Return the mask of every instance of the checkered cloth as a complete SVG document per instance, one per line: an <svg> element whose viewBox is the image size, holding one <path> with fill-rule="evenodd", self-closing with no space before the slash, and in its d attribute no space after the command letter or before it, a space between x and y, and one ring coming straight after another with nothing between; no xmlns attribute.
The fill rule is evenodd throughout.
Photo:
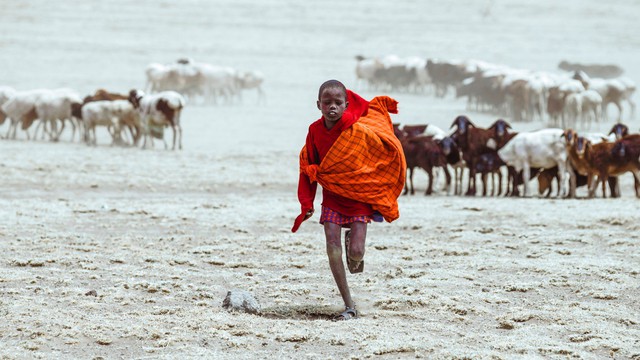
<svg viewBox="0 0 640 360"><path fill-rule="evenodd" d="M347 227L354 222L358 222L371 223L372 217L367 215L353 216L347 216L333 210L323 205L319 222L321 224L328 222Z"/></svg>
<svg viewBox="0 0 640 360"><path fill-rule="evenodd" d="M399 216L397 200L404 186L406 171L406 164L401 144L395 135L389 113L397 113L397 101L387 96L380 96L370 100L368 112L349 128L344 130L319 165L309 164L305 146L300 153L300 171L308 175L311 181L317 181L323 188L342 196L369 204L389 222L396 220Z"/></svg>

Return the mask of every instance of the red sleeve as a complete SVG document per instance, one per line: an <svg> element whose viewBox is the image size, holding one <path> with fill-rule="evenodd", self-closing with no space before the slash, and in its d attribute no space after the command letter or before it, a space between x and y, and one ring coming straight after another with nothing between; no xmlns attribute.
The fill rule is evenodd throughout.
<svg viewBox="0 0 640 360"><path fill-rule="evenodd" d="M314 200L316 195L318 183L316 182L311 182L309 176L301 172L299 176L298 187L298 198L301 205L301 212L295 220L294 224L291 231L296 232L302 222L306 220L305 217L307 212L314 209ZM309 164L317 164L317 155L313 143L311 132L308 133L306 141L306 147Z"/></svg>

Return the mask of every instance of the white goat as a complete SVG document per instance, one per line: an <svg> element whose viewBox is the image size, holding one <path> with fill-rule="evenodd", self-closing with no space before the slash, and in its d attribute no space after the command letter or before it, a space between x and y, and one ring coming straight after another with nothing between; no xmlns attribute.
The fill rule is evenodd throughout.
<svg viewBox="0 0 640 360"><path fill-rule="evenodd" d="M530 132L523 132L519 133L502 148L498 150L498 154L503 161L508 165L514 167L517 172L522 171L524 186L524 196L529 195L528 184L532 167L539 168L551 168L557 165L558 169L559 182L562 196L566 194L566 185L565 181L567 171L568 157L565 140L562 138L564 130L555 128L551 128Z"/></svg>

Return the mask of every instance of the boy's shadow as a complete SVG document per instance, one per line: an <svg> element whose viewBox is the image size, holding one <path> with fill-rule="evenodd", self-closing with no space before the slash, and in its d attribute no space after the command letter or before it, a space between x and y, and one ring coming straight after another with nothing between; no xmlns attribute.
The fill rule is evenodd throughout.
<svg viewBox="0 0 640 360"><path fill-rule="evenodd" d="M266 318L275 319L298 320L331 320L340 312L337 308L330 306L306 305L284 305L280 306L276 306L262 309L258 315Z"/></svg>

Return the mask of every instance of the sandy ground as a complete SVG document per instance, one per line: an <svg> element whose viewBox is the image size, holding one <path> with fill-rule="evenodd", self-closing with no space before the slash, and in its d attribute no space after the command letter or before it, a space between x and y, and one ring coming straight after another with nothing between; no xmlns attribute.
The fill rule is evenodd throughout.
<svg viewBox="0 0 640 360"><path fill-rule="evenodd" d="M554 71L559 60L617 63L627 69L626 75L639 82L640 44L637 40L639 7L634 1L554 1L424 2L351 2L227 1L100 2L68 1L61 2L4 0L0 4L0 81L17 89L67 86L86 94L101 86L120 92L144 85L144 67L151 62L169 62L186 55L201 61L264 71L268 104L257 105L255 94L247 93L242 104L219 106L191 105L184 110L184 151L107 146L105 133L97 148L70 141L66 133L59 143L0 139L0 357L9 359L276 358L433 358L437 359L640 358L639 201L633 196L631 176L622 176L622 199L467 198L445 195L400 197L401 218L392 224L372 224L368 234L365 273L348 276L361 316L356 322L326 321L342 309L328 266L318 214L294 235L289 230L299 209L296 197L297 158L308 124L320 115L314 106L318 83L333 76L354 87L355 54L472 58L523 68ZM465 108L465 102L423 94L389 94L400 100L400 112L393 120L403 123L429 122L444 128ZM220 305L230 289L251 291L263 307L260 315L229 313ZM494 115L469 113L480 124L489 124ZM513 124L518 131L545 126L540 123ZM424 174L416 175L417 191L425 191ZM635 132L639 122L625 118ZM376 93L361 90L368 99Z"/></svg>

